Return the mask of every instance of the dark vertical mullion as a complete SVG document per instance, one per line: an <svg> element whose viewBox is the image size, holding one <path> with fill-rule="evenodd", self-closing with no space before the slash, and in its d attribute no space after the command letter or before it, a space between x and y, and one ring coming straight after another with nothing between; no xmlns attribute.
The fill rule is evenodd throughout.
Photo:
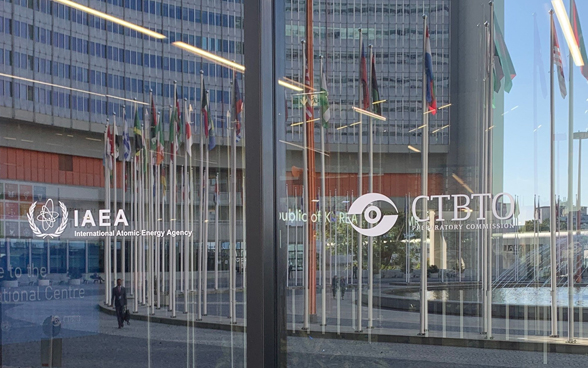
<svg viewBox="0 0 588 368"><path fill-rule="evenodd" d="M246 215L248 220L246 224L247 244L247 304L247 366L252 367L279 367L278 314L276 244L275 145L274 123L275 119L274 99L275 93L274 7L274 0L249 0L244 3L244 42L246 46L245 53L245 87L248 93L245 123L247 131L245 150L247 201Z"/></svg>

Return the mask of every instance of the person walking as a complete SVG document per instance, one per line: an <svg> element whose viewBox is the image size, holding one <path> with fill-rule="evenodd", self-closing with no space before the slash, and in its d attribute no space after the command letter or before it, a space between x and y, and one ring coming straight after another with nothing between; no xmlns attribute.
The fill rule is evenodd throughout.
<svg viewBox="0 0 588 368"><path fill-rule="evenodd" d="M339 279L335 274L332 279L332 287L333 299L337 298L336 297L337 292L339 285Z"/></svg>
<svg viewBox="0 0 588 368"><path fill-rule="evenodd" d="M113 288L112 292L112 296L111 305L113 305L116 311L117 318L118 322L118 328L121 329L124 325L124 316L126 309L127 305L127 301L126 290L122 285L122 281L119 277L117 280L117 286Z"/></svg>
<svg viewBox="0 0 588 368"><path fill-rule="evenodd" d="M346 281L344 277L340 277L339 285L341 293L341 298L343 301L345 293L346 289Z"/></svg>

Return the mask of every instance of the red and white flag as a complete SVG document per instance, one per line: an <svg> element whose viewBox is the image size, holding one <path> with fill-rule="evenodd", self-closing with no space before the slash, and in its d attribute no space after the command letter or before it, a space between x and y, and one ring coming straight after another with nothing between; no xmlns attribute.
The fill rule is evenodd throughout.
<svg viewBox="0 0 588 368"><path fill-rule="evenodd" d="M567 92L563 68L563 64L560 49L554 22L552 22L552 32L553 36L552 38L553 42L552 49L553 57L553 61L557 69L556 73L558 77L559 86L562 98L566 98Z"/></svg>

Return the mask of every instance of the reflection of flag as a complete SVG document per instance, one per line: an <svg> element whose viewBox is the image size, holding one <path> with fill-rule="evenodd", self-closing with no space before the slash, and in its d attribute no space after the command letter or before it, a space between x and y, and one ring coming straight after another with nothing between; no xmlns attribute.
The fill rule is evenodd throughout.
<svg viewBox="0 0 588 368"><path fill-rule="evenodd" d="M152 95L151 102L151 148L155 153L155 159L154 157L155 164L160 165L163 161L164 157L163 142L163 132L162 125L157 119L157 112L155 108L153 96Z"/></svg>
<svg viewBox="0 0 588 368"><path fill-rule="evenodd" d="M128 161L130 160L131 152L131 148L129 135L128 126L126 118L126 112L124 117L123 136L123 149L124 147L123 155L124 161Z"/></svg>
<svg viewBox="0 0 588 368"><path fill-rule="evenodd" d="M437 108L435 92L433 71L432 60L432 53L430 43L430 38L428 26L427 25L425 33L426 40L425 53L425 64L426 86L426 99L429 111L434 115L436 114Z"/></svg>
<svg viewBox="0 0 588 368"><path fill-rule="evenodd" d="M240 115L242 111L243 107L243 101L241 93L239 87L237 78L235 73L234 82L233 101L235 117L236 125L235 124L236 134L236 142L240 141L241 137L241 124Z"/></svg>
<svg viewBox="0 0 588 368"><path fill-rule="evenodd" d="M374 113L382 115L380 98L375 66L375 54L372 54L371 67L371 82L372 104Z"/></svg>
<svg viewBox="0 0 588 368"><path fill-rule="evenodd" d="M585 46L582 32L578 17L577 9L574 0L571 0L571 23L578 46L582 57L584 62L584 64L581 68L582 75L588 80L588 66L586 65L588 62L588 57Z"/></svg>
<svg viewBox="0 0 588 368"><path fill-rule="evenodd" d="M141 124L139 119L138 110L138 108L135 113L134 124L135 146L135 155L139 157L141 150L142 150L144 145L143 142L143 138Z"/></svg>
<svg viewBox="0 0 588 368"><path fill-rule="evenodd" d="M330 110L328 98L328 92L326 79L326 75L324 71L324 66L322 71L321 69L320 93L320 104L322 116L322 123L324 128L327 129L330 118Z"/></svg>
<svg viewBox="0 0 588 368"><path fill-rule="evenodd" d="M510 92L512 85L512 79L516 76L516 72L502 33L499 25L494 21L494 44L495 70L493 71L495 75L494 82L494 92L499 92L501 85L501 81L504 77L505 81L504 88L505 92ZM496 18L495 13L493 18Z"/></svg>
<svg viewBox="0 0 588 368"><path fill-rule="evenodd" d="M111 143L111 136L110 125L106 125L104 135L104 146L103 165L107 167L109 169L107 170L112 170L112 163L111 150L112 152Z"/></svg>
<svg viewBox="0 0 588 368"><path fill-rule="evenodd" d="M178 151L178 129L180 118L179 101L176 99L175 105L170 116L169 132L170 152L170 160L174 160L176 155Z"/></svg>
<svg viewBox="0 0 588 368"><path fill-rule="evenodd" d="M190 103L188 114L184 113L185 127L185 144L184 148L186 153L187 153L190 157L192 152L191 148L193 141L192 137L192 133L190 121L192 114L193 108L192 110L192 106Z"/></svg>
<svg viewBox="0 0 588 368"><path fill-rule="evenodd" d="M304 48L305 56L305 62L306 60L305 67L305 96L306 102L305 107L306 121L310 121L313 120L314 112L311 99L312 98L308 98L312 92L312 86L311 82L312 82L309 71L309 61L306 55L306 48Z"/></svg>
<svg viewBox="0 0 588 368"><path fill-rule="evenodd" d="M215 137L214 123L212 117L210 113L209 98L209 94L205 87L204 80L202 83L202 116L204 124L204 128L205 134L208 139L209 150L211 150L216 146Z"/></svg>
<svg viewBox="0 0 588 368"><path fill-rule="evenodd" d="M365 111L369 109L370 101L368 88L367 73L367 63L366 59L364 45L362 41L361 48L360 73L360 80L362 88L362 107Z"/></svg>
<svg viewBox="0 0 588 368"><path fill-rule="evenodd" d="M119 156L119 144L117 139L118 133L118 131L116 123L116 119L114 117L113 126L113 130L114 132L112 138L113 141L112 146L114 149L112 153L113 157L113 161L116 162L116 160Z"/></svg>
<svg viewBox="0 0 588 368"><path fill-rule="evenodd" d="M563 64L560 49L554 22L552 22L552 34L553 34L552 38L553 42L551 50L553 58L553 62L556 66L560 92L563 98L565 98L567 94L567 91L565 82L565 78L563 68Z"/></svg>
<svg viewBox="0 0 588 368"><path fill-rule="evenodd" d="M514 211L514 217L517 218L519 217L520 213L518 201L518 197L515 201L514 206L515 206Z"/></svg>

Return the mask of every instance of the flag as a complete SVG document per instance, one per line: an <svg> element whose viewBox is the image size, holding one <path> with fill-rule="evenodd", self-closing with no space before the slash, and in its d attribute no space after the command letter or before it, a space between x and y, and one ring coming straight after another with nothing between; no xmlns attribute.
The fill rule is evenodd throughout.
<svg viewBox="0 0 588 368"><path fill-rule="evenodd" d="M142 131L140 120L139 121L138 108L135 113L134 124L134 128L133 128L135 140L135 156L139 156L141 151L144 147L144 145Z"/></svg>
<svg viewBox="0 0 588 368"><path fill-rule="evenodd" d="M111 145L112 140L111 137L110 125L107 124L105 128L104 137L104 146L103 165L107 167L109 169L107 170L112 170L112 158L111 154L112 150Z"/></svg>
<svg viewBox="0 0 588 368"><path fill-rule="evenodd" d="M210 108L208 99L209 97L208 91L206 91L204 82L203 80L202 87L202 117L204 125L204 129L206 137L210 140L208 142L209 150L213 150L216 145L215 137L214 124L212 117L210 113Z"/></svg>
<svg viewBox="0 0 588 368"><path fill-rule="evenodd" d="M172 112L170 116L169 129L170 154L170 160L174 160L176 155L178 151L178 130L180 118L179 102L176 98L176 103L172 110Z"/></svg>
<svg viewBox="0 0 588 368"><path fill-rule="evenodd" d="M575 0L571 0L571 23L575 38L584 62L584 64L581 68L582 75L588 80L588 66L586 65L588 62L588 57L585 46L582 32L579 20L577 9L575 4Z"/></svg>
<svg viewBox="0 0 588 368"><path fill-rule="evenodd" d="M113 126L112 145L113 150L112 154L113 158L113 162L117 162L116 161L119 156L119 147L117 138L118 134L117 126L116 123L116 119L114 119Z"/></svg>
<svg viewBox="0 0 588 368"><path fill-rule="evenodd" d="M311 83L311 79L309 71L308 59L306 56L306 48L303 48L305 63L304 68L305 66L305 111L306 121L312 121L314 117L314 111L311 98L307 98L309 97L312 91Z"/></svg>
<svg viewBox="0 0 588 368"><path fill-rule="evenodd" d="M552 35L553 33L552 41L553 43L551 49L552 54L554 63L557 68L557 73L559 85L560 92L563 98L565 98L567 94L567 91L565 82L565 78L563 68L563 63L562 59L558 40L554 22L552 22Z"/></svg>
<svg viewBox="0 0 588 368"><path fill-rule="evenodd" d="M508 94L512 87L512 80L517 75L505 42L504 37L499 25L494 21L494 55L495 61L494 76L494 92L499 92L501 85L501 80L505 79L504 89ZM493 18L496 18L495 13Z"/></svg>
<svg viewBox="0 0 588 368"><path fill-rule="evenodd" d="M233 95L233 101L235 117L236 141L239 142L241 138L241 126L240 115L242 111L243 107L243 101L242 96L239 89L238 80L235 73L234 77L234 81L233 88L234 88Z"/></svg>
<svg viewBox="0 0 588 368"><path fill-rule="evenodd" d="M185 126L185 143L184 147L185 151L188 156L191 156L192 151L191 148L193 141L192 136L192 132L191 128L190 119L191 118L193 109L191 103L189 106L189 110L187 114L186 113L184 114Z"/></svg>
<svg viewBox="0 0 588 368"><path fill-rule="evenodd" d="M375 66L375 54L372 54L371 67L371 84L372 104L373 112L379 115L382 115L382 111L381 107L380 96L378 87L376 71Z"/></svg>
<svg viewBox="0 0 588 368"><path fill-rule="evenodd" d="M430 43L430 36L428 27L427 25L425 33L426 40L425 41L425 64L426 86L426 100L428 108L428 111L435 115L437 110L437 106L435 92L434 79L432 61L432 53Z"/></svg>
<svg viewBox="0 0 588 368"><path fill-rule="evenodd" d="M519 205L518 201L518 197L515 201L514 207L515 205L514 212L514 217L517 218L519 217L520 213Z"/></svg>
<svg viewBox="0 0 588 368"><path fill-rule="evenodd" d="M129 135L128 126L126 118L126 114L125 112L123 127L123 149L124 147L123 156L124 161L129 161L131 156L131 148Z"/></svg>
<svg viewBox="0 0 588 368"><path fill-rule="evenodd" d="M330 118L330 110L328 98L328 92L327 88L326 75L324 71L324 66L321 71L320 92L320 97L321 117L321 121L324 128L327 129Z"/></svg>
<svg viewBox="0 0 588 368"><path fill-rule="evenodd" d="M152 157L152 162L154 161L156 165L160 165L163 161L164 156L163 143L163 130L161 126L162 124L157 122L157 112L155 108L153 96L152 95L151 102L151 150L155 153L155 157Z"/></svg>
<svg viewBox="0 0 588 368"><path fill-rule="evenodd" d="M360 80L362 88L362 107L365 111L369 109L370 101L368 88L367 73L367 63L366 59L364 45L362 41L361 48L360 74Z"/></svg>

